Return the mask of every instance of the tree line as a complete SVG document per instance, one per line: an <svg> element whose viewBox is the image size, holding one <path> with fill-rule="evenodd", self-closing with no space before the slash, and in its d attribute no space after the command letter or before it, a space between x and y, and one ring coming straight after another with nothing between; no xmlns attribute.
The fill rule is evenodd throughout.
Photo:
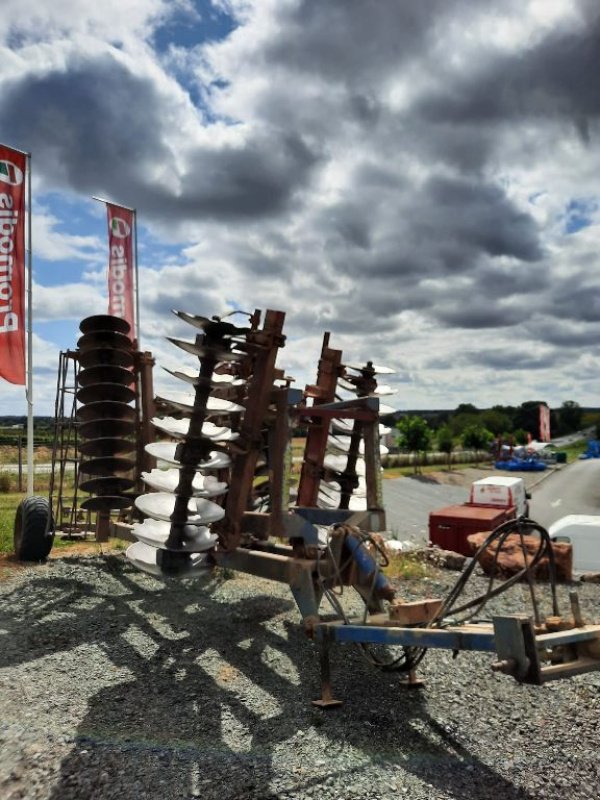
<svg viewBox="0 0 600 800"><path fill-rule="evenodd" d="M453 450L460 445L466 450L479 451L488 450L494 441L508 444L513 446L525 444L531 439L539 439L539 407L546 404L542 401L529 401L517 406L495 406L490 409L481 410L468 403L461 404L452 412L430 412L427 419L419 414L406 414L395 423L398 434L397 443L400 449L422 456L435 446L439 452L447 454L449 465ZM579 431L584 423L584 410L576 401L564 401L560 409L550 411L550 429L553 437L560 436ZM599 424L597 412L593 423ZM420 468L417 457L416 472ZM588 423L594 418L589 415Z"/></svg>

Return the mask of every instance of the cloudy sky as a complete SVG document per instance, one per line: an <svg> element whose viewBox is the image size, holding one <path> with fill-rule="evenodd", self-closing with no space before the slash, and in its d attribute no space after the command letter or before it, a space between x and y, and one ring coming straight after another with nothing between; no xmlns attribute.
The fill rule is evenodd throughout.
<svg viewBox="0 0 600 800"><path fill-rule="evenodd" d="M300 384L313 379L324 330L350 361L370 358L396 369L397 408L452 408L464 401L483 407L541 399L556 407L569 398L586 405L600 405L600 328L599 209L600 15L597 0L107 0L93 4L87 0L2 0L3 23L0 33L0 142L33 152L35 414L52 414L59 350L75 347L81 318L107 310L105 213L95 194L138 209L142 346L167 365L180 358L161 337L189 333L169 312L173 308L211 315L237 308L286 310L288 341L279 361ZM25 413L24 389L0 381L0 414Z"/></svg>

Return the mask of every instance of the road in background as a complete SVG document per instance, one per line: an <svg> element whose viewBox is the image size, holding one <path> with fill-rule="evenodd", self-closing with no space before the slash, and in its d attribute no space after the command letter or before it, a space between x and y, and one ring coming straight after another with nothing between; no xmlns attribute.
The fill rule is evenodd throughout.
<svg viewBox="0 0 600 800"><path fill-rule="evenodd" d="M530 504L530 516L546 528L557 520L570 514L600 515L600 459L586 459L576 461L550 475L533 489Z"/></svg>

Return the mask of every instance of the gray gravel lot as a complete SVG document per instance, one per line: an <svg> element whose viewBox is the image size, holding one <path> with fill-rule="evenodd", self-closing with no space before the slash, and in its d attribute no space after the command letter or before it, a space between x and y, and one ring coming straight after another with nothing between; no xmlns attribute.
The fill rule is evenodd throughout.
<svg viewBox="0 0 600 800"><path fill-rule="evenodd" d="M245 576L208 575L200 581L163 583L138 573L120 556L59 559L21 571L0 584L0 798L102 799L257 798L457 798L516 800L520 798L594 798L598 796L600 725L600 673L594 673L540 687L522 686L489 670L490 655L429 652L420 671L427 684L424 690L407 690L395 675L376 672L352 646L333 651L334 691L346 703L339 709L323 713L309 704L320 693L316 648L303 635L288 588ZM404 597L439 596L453 584L457 574L436 572L430 580L404 581L400 591ZM597 617L600 586L580 586L582 608L589 617ZM495 601L504 613L521 610L528 594L520 586L509 599ZM475 589L481 591L485 580L477 578Z"/></svg>

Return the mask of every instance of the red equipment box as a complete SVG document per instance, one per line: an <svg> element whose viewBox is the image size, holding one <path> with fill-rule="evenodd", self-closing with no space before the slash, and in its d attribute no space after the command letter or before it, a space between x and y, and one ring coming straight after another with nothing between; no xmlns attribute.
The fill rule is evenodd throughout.
<svg viewBox="0 0 600 800"><path fill-rule="evenodd" d="M468 556L473 555L467 543L467 538L470 534L491 531L507 520L515 518L516 514L516 507L503 508L494 506L467 504L449 506L429 514L429 538L432 544Z"/></svg>

